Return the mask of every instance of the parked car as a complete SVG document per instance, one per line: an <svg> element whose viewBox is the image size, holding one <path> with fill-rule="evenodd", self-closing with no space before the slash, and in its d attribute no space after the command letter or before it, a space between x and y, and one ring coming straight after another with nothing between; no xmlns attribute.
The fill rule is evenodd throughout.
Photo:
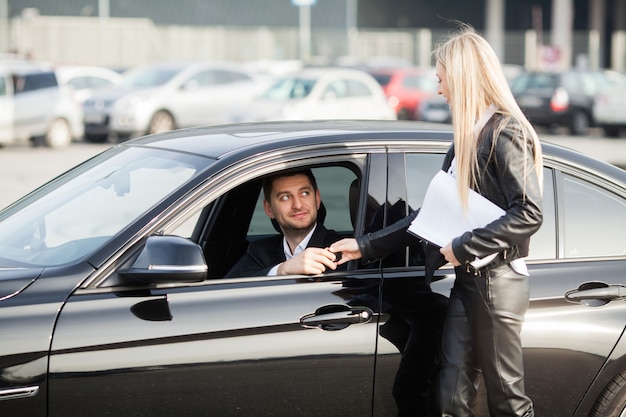
<svg viewBox="0 0 626 417"><path fill-rule="evenodd" d="M260 123L185 129L124 142L85 162L0 211L0 415L181 416L216 415L395 416L428 397L428 385L416 387L417 377L433 367L441 318L455 274L449 264L438 271L430 288L424 281L423 248L417 240L411 247L373 263L350 262L347 269L314 276L267 276L223 278L251 241L276 233L263 209L261 185L263 176L284 169L313 168L326 210L325 226L347 237L377 230L419 207L431 178L438 171L453 136L449 126L416 122L364 120ZM626 233L626 171L545 142L544 224L532 240L529 260L531 302L522 331L527 389L539 416L623 415L626 411ZM484 395L481 391L475 415L485 416Z"/></svg>
<svg viewBox="0 0 626 417"><path fill-rule="evenodd" d="M68 86L73 92L74 98L82 105L86 99L96 92L103 89L110 88L119 84L123 79L123 75L119 72L105 67L93 66L56 66L55 71L60 84Z"/></svg>
<svg viewBox="0 0 626 417"><path fill-rule="evenodd" d="M609 86L605 75L599 71L569 70L560 72L526 72L519 75L512 84L512 90L520 106L532 123L537 126L544 126L554 129L564 125L574 135L587 135L589 127L596 125L593 115L593 106L595 97Z"/></svg>
<svg viewBox="0 0 626 417"><path fill-rule="evenodd" d="M618 137L621 129L626 129L626 74L611 71L606 74L609 80L610 87L606 89L597 95L594 100L593 115L597 125L603 129L606 136L611 137Z"/></svg>
<svg viewBox="0 0 626 417"><path fill-rule="evenodd" d="M430 122L445 123L451 123L452 119L451 110L444 96L436 95L425 99L420 104L416 110L416 114L415 119L418 120Z"/></svg>
<svg viewBox="0 0 626 417"><path fill-rule="evenodd" d="M338 119L372 119L395 120L397 115L387 101L384 91L372 76L361 70L342 68L325 68L308 68L280 76L262 93L247 105L240 107L233 112L230 119L232 123L249 122L291 120Z"/></svg>
<svg viewBox="0 0 626 417"><path fill-rule="evenodd" d="M423 100L437 95L438 84L434 68L420 68L410 67L408 68L375 68L368 70L369 74L373 76L381 85L388 99L389 104L395 109L398 119L403 119L410 120L415 119L416 112Z"/></svg>
<svg viewBox="0 0 626 417"><path fill-rule="evenodd" d="M110 133L121 139L147 134L169 131L179 128L203 125L224 123L231 110L244 104L253 98L264 84L255 78L255 74L236 64L217 62L189 63L176 62L174 63L158 63L142 66L129 70L121 84L116 88L96 93L84 102L85 137L88 141L101 142L108 140Z"/></svg>
<svg viewBox="0 0 626 417"><path fill-rule="evenodd" d="M2 61L0 65L0 145L31 141L34 144L44 144L51 147L60 148L68 146L74 140L81 139L83 134L82 109L70 90L59 84L57 77L52 67L44 63L38 63L26 61Z"/></svg>

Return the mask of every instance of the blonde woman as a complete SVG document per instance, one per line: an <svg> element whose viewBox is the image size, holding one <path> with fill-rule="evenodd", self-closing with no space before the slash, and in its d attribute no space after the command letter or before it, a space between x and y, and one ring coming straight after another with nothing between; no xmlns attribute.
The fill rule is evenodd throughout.
<svg viewBox="0 0 626 417"><path fill-rule="evenodd" d="M536 133L517 105L494 51L485 39L468 26L462 26L461 30L439 46L434 53L439 83L439 93L445 97L451 109L453 119L454 141L444 161L443 169L456 177L460 199L466 202L469 188L473 189L503 209L506 214L484 227L475 229L455 238L443 248L427 251L426 276L431 278L434 269L449 261L455 268L456 278L450 297L443 330L442 355L436 403L443 416L471 416L479 378L482 373L487 392L490 416L534 416L532 401L525 393L520 331L529 302L528 273L523 259L528 255L530 238L542 224L542 152ZM361 258L372 260L396 251L399 244L407 244L403 235L416 213L380 231L354 239L344 239L332 245L330 250L343 252L342 262ZM493 253L499 254L491 263L477 270L469 264L477 257L481 258Z"/></svg>

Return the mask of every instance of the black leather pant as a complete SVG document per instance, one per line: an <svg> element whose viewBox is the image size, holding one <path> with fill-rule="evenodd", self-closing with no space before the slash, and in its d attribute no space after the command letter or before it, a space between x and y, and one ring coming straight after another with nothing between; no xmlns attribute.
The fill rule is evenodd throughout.
<svg viewBox="0 0 626 417"><path fill-rule="evenodd" d="M451 293L443 331L442 352L442 362L439 378L438 401L443 416L465 417L474 415L472 411L481 371L485 382L488 399L489 414L493 417L518 416L534 416L532 401L525 395L523 363L520 334L529 299L528 278L513 271L507 263L491 269L485 268L478 274L467 271L465 267L457 267L455 283Z"/></svg>

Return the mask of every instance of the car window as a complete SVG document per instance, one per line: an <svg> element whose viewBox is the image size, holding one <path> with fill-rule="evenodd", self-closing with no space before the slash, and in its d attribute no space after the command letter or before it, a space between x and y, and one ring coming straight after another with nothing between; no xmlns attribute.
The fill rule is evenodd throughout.
<svg viewBox="0 0 626 417"><path fill-rule="evenodd" d="M105 78L94 76L81 76L68 80L67 84L77 90L85 89L90 88L100 88L110 86L114 83L110 80Z"/></svg>
<svg viewBox="0 0 626 417"><path fill-rule="evenodd" d="M1 76L0 77L0 96L2 96L6 95L6 81L5 77Z"/></svg>
<svg viewBox="0 0 626 417"><path fill-rule="evenodd" d="M91 159L82 169L73 171L71 175L63 178L52 191L32 193L22 204L30 204L27 210L4 212L0 222L0 256L4 265L19 265L56 266L79 259L104 244L131 224L210 163L209 159L158 150L132 147Z"/></svg>
<svg viewBox="0 0 626 417"><path fill-rule="evenodd" d="M325 167L312 169L314 175L318 184L322 201L326 209L326 217L324 223L325 227L341 233L353 234L353 227L350 214L349 193L351 184L357 177L353 171L345 167ZM277 233L265 213L263 205L263 195L262 190L260 190L247 234L250 237Z"/></svg>
<svg viewBox="0 0 626 417"><path fill-rule="evenodd" d="M357 80L347 80L349 96L354 97L361 97L372 96L372 92L368 86L361 82Z"/></svg>
<svg viewBox="0 0 626 417"><path fill-rule="evenodd" d="M330 83L326 88L323 93L322 97L327 98L333 99L340 98L344 98L349 96L347 84L345 80L337 80Z"/></svg>
<svg viewBox="0 0 626 417"><path fill-rule="evenodd" d="M309 94L318 80L312 79L288 78L284 78L278 80L263 93L260 98L271 100L281 100L300 99L309 95Z"/></svg>
<svg viewBox="0 0 626 417"><path fill-rule="evenodd" d="M43 73L20 75L14 78L14 90L16 94L24 93L41 89L53 87L57 87L57 81L54 73L49 72L47 73Z"/></svg>
<svg viewBox="0 0 626 417"><path fill-rule="evenodd" d="M626 208L626 200L611 192L578 178L564 174L562 182L563 204L563 236L564 258L615 256L622 256L626 254L626 236L623 232L626 228L626 217L622 216Z"/></svg>
<svg viewBox="0 0 626 417"><path fill-rule="evenodd" d="M181 72L182 68L175 67L173 68L147 67L149 68L144 68L133 70L126 76L122 83L123 86L133 88L140 87L138 88L156 87L161 86L172 80L175 76Z"/></svg>
<svg viewBox="0 0 626 417"><path fill-rule="evenodd" d="M410 210L417 210L422 206L423 200L430 182L435 175L441 168L443 163L444 155L440 154L413 153L406 156L407 197ZM411 245L410 250L409 265L414 266L424 266L424 260L423 253L417 240L414 245Z"/></svg>
<svg viewBox="0 0 626 417"><path fill-rule="evenodd" d="M516 79L511 88L514 94L518 94L533 89L551 89L555 88L556 81L554 74L540 73L525 73L527 74L522 74Z"/></svg>

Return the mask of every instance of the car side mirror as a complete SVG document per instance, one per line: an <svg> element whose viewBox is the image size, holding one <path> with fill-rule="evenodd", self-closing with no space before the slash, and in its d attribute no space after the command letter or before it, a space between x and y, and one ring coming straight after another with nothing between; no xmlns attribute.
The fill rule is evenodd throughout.
<svg viewBox="0 0 626 417"><path fill-rule="evenodd" d="M202 250L199 245L188 239L177 236L169 236L155 235L148 238L142 251L130 269L120 272L121 278L149 284L158 283L179 283L200 282L206 279L208 268Z"/></svg>

